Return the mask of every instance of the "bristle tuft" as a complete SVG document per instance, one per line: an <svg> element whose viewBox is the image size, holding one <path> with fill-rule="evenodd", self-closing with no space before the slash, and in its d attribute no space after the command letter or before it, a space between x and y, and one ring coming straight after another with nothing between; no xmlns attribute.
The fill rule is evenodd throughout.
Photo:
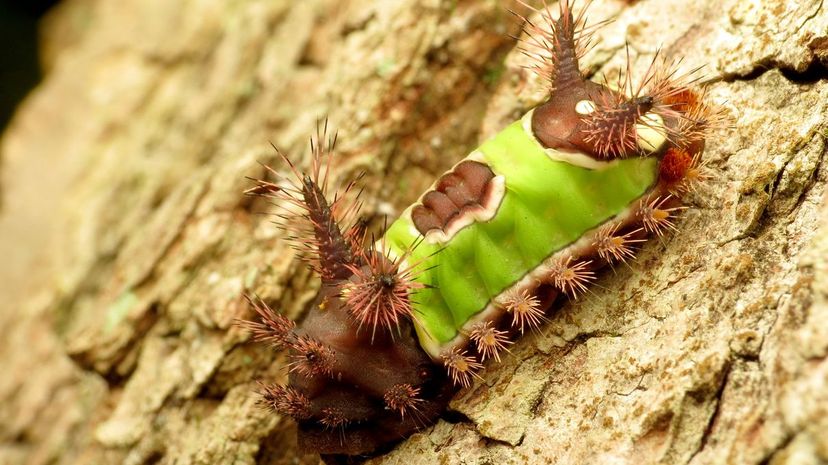
<svg viewBox="0 0 828 465"><path fill-rule="evenodd" d="M625 262L629 259L634 259L634 253L632 247L637 243L645 242L645 239L636 239L632 237L644 230L642 228L623 234L618 234L619 224L603 226L598 232L594 244L597 249L599 257L608 262L617 261Z"/></svg>
<svg viewBox="0 0 828 465"><path fill-rule="evenodd" d="M531 329L539 327L544 318L543 310L540 306L540 302L536 296L532 295L526 290L519 291L515 289L509 289L498 302L499 306L512 314L512 327L518 327L521 333L526 329Z"/></svg>
<svg viewBox="0 0 828 465"><path fill-rule="evenodd" d="M553 285L563 292L574 298L579 294L587 291L587 285L595 279L595 273L588 268L592 261L581 261L573 263L574 257L568 256L569 257L555 259L549 265L549 277Z"/></svg>
<svg viewBox="0 0 828 465"><path fill-rule="evenodd" d="M648 203L642 204L637 213L641 220L645 231L661 236L668 230L675 232L676 228L671 217L673 213L686 208L687 207L666 207L666 205L672 197L669 195L665 197L657 197Z"/></svg>
<svg viewBox="0 0 828 465"><path fill-rule="evenodd" d="M245 295L246 299L260 317L260 322L241 320L238 321L239 326L251 332L254 340L258 342L264 342L281 349L288 345L293 336L293 331L296 325L293 321L271 309L262 299L257 298L258 302L249 296Z"/></svg>
<svg viewBox="0 0 828 465"><path fill-rule="evenodd" d="M341 409L334 407L327 407L321 410L321 418L319 419L319 423L328 428L334 429L346 426L349 422Z"/></svg>
<svg viewBox="0 0 828 465"><path fill-rule="evenodd" d="M508 339L506 331L496 330L490 321L485 321L476 324L472 327L469 336L470 340L474 342L481 357L481 361L485 362L489 358L493 358L500 363L500 353L508 345L513 343Z"/></svg>
<svg viewBox="0 0 828 465"><path fill-rule="evenodd" d="M416 388L406 383L393 385L384 395L384 400L389 409L398 411L403 419L407 413L416 413L419 409L419 405L423 401L418 396L420 392L420 388Z"/></svg>
<svg viewBox="0 0 828 465"><path fill-rule="evenodd" d="M473 378L483 379L476 373L484 366L476 360L473 356L467 355L466 351L455 347L448 352L442 355L444 364L454 384L465 388L470 386Z"/></svg>
<svg viewBox="0 0 828 465"><path fill-rule="evenodd" d="M311 413L310 408L310 400L303 394L296 389L288 386L275 385L269 385L259 382L261 398L259 402L266 407L282 415L290 416L298 420L304 420L310 417Z"/></svg>
<svg viewBox="0 0 828 465"><path fill-rule="evenodd" d="M707 103L707 88L697 86L702 77L702 67L693 68L688 71L681 71L681 60L669 61L657 52L642 80L637 95L645 95L652 99L653 103L651 111L674 123L666 126L667 139L679 147L689 147L705 140L711 132L728 126L729 119L723 107Z"/></svg>
<svg viewBox="0 0 828 465"><path fill-rule="evenodd" d="M330 347L309 336L304 335L297 338L291 345L293 351L289 365L289 370L310 377L323 375L328 376L332 375L335 362L335 353Z"/></svg>
<svg viewBox="0 0 828 465"><path fill-rule="evenodd" d="M594 147L598 156L605 158L615 158L638 152L638 143L636 126L648 108L645 99L628 99L618 93L607 90L603 90L590 97L596 109L583 118L585 136L584 140Z"/></svg>
<svg viewBox="0 0 828 465"><path fill-rule="evenodd" d="M669 187L673 187L682 183L687 173L693 165L693 157L685 150L681 148L669 147L663 156L659 166L659 179Z"/></svg>
<svg viewBox="0 0 828 465"><path fill-rule="evenodd" d="M392 260L386 257L381 251L385 248L383 244L378 249L373 243L369 249L361 254L360 265L350 265L351 278L340 283L340 293L345 300L349 311L360 327L364 325L370 327L373 336L378 328L391 332L398 327L402 319L412 318L413 314L411 295L424 286L415 280L418 274L417 263L410 265L405 261L410 255L410 251Z"/></svg>
<svg viewBox="0 0 828 465"><path fill-rule="evenodd" d="M673 195L680 196L692 192L701 184L708 180L710 176L706 161L701 161L701 156L699 152L691 156L687 151L681 148L671 147L665 153L659 166L659 176L660 180Z"/></svg>
<svg viewBox="0 0 828 465"><path fill-rule="evenodd" d="M708 160L700 160L700 154L696 154L693 159L693 163L690 169L687 170L684 180L679 184L679 192L688 193L693 192L700 186L711 179L713 176L712 172L708 166Z"/></svg>
<svg viewBox="0 0 828 465"><path fill-rule="evenodd" d="M710 133L728 127L729 119L724 108L719 106L707 103L707 88L694 88L695 84L700 80L700 67L683 74L678 73L678 61L669 65L665 64L660 72L656 73L649 93L653 96L655 103L653 111L658 113L664 117L676 120L676 125L671 129L670 138L676 146L687 147L707 139Z"/></svg>

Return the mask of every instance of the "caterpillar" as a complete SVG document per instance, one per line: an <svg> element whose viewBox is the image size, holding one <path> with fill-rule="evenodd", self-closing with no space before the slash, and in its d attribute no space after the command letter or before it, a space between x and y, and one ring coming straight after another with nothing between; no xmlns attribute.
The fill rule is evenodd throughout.
<svg viewBox="0 0 828 465"><path fill-rule="evenodd" d="M600 23L587 25L584 6L576 15L569 0L560 0L556 15L548 5L533 11L543 20L538 25L518 14L525 25L524 52L534 58L533 70L549 83L549 98L482 144L444 174L377 239L368 236L357 218L360 203L351 200L355 182L332 194L328 179L336 139L323 124L311 140L312 163L305 171L281 155L292 174L285 177L268 167L275 180L257 179L248 194L269 197L282 207L281 225L321 280L319 295L299 326L253 296L248 301L259 317L240 322L258 341L289 352L289 385L261 384L261 404L278 414L293 417L299 423L298 446L325 455L361 455L377 453L437 420L456 390L470 386L487 363L497 362L516 336L540 327L549 313L563 300L578 298L595 280L599 269L632 260L636 250L649 236L661 236L676 228L675 218L685 207L680 200L706 178L702 155L707 135L721 123L721 114L705 100L704 89L697 89L698 70L680 74L678 64L656 57L641 80L633 83L630 69L615 83L589 81L578 65Z"/></svg>

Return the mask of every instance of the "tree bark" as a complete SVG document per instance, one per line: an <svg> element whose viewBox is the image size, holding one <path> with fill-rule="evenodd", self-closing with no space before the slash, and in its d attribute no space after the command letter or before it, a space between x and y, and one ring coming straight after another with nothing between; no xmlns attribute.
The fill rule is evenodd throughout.
<svg viewBox="0 0 828 465"><path fill-rule="evenodd" d="M378 232L386 214L393 218L441 173L486 138L544 99L545 83L528 71L512 37L521 27L506 8L526 11L519 3L475 0L270 0L266 1L68 0L42 24L48 76L22 106L2 139L4 205L0 211L0 249L5 310L0 313L0 464L265 464L318 463L319 456L296 451L293 422L257 408L254 379L284 380L284 356L249 342L232 321L248 316L242 293L255 291L298 319L314 295L316 283L266 216L269 205L242 195L250 177L263 176L259 161L281 167L269 141L296 160L307 159L306 142L318 119L327 117L340 134L334 181L344 182L366 171L363 215ZM703 65L710 99L726 108L732 126L710 136L705 154L712 179L695 193L674 234L649 242L630 265L603 273L588 295L556 311L540 332L518 340L502 363L489 365L482 380L455 397L445 418L370 464L490 463L623 464L828 464L828 226L826 142L828 135L828 13L822 0L594 0L590 21L610 20L582 64L612 79L629 46L636 72L644 71L658 49L669 58L684 57L684 69Z"/></svg>

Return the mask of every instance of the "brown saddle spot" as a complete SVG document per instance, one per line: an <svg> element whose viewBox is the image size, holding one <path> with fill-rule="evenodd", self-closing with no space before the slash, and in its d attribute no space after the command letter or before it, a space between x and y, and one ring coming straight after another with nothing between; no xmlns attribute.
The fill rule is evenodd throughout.
<svg viewBox="0 0 828 465"><path fill-rule="evenodd" d="M411 215L413 223L419 232L424 235L433 229L444 230L453 219L461 216L467 210L481 206L490 189L491 182L495 175L489 167L483 163L470 160L465 160L454 167L452 171L445 173L437 182L434 189L426 193L422 198L421 203L413 207Z"/></svg>

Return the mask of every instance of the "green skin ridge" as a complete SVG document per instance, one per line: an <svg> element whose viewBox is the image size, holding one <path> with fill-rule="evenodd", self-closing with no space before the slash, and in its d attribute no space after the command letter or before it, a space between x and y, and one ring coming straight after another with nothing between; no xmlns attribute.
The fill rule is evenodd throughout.
<svg viewBox="0 0 828 465"><path fill-rule="evenodd" d="M561 153L544 149L519 119L485 142L467 158L486 163L495 174L505 179L505 192L493 218L466 226L445 243L432 243L421 236L413 225L410 207L389 228L384 237L385 252L393 257L404 255L413 243L421 241L406 259L409 265L417 264L415 270L423 270L414 280L427 286L412 296L415 325L420 344L434 358L459 334L461 328L492 301L551 256L579 239L588 231L621 213L642 196L657 182L658 159L654 156L613 160L593 169L554 159L546 152Z"/></svg>

